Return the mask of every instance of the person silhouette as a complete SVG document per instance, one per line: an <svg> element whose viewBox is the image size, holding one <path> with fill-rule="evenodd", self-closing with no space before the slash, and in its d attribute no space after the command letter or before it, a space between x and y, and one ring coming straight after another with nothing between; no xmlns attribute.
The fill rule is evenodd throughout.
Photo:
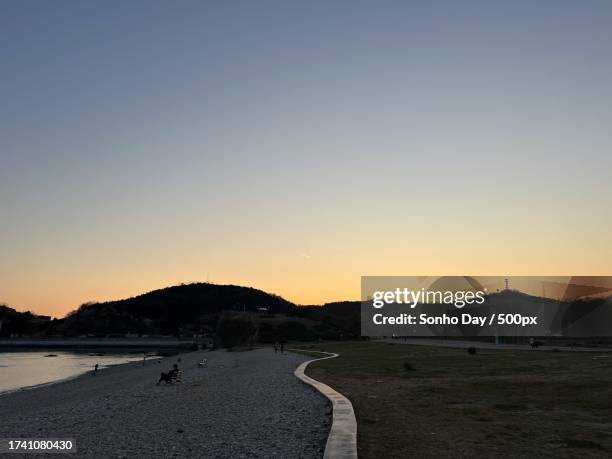
<svg viewBox="0 0 612 459"><path fill-rule="evenodd" d="M179 371L178 365L176 363L172 366L174 367L166 373L162 372L158 381L157 384L158 385L162 382L171 383L173 379Z"/></svg>

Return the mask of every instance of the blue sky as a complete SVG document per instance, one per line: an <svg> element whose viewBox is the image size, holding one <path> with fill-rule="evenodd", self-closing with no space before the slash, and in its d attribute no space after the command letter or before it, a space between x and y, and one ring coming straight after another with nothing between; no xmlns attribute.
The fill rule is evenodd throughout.
<svg viewBox="0 0 612 459"><path fill-rule="evenodd" d="M612 106L612 3L604 1L327 2L1 1L0 6L0 204L0 300L20 308L60 314L87 300L121 297L180 281L206 280L241 283L270 290L302 303L358 297L360 274L607 274L611 254L612 196L610 186Z"/></svg>

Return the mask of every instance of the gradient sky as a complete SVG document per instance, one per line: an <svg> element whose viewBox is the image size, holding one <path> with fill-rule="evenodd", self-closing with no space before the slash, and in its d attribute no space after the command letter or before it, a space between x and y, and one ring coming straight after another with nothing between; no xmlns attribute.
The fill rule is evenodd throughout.
<svg viewBox="0 0 612 459"><path fill-rule="evenodd" d="M60 316L86 301L118 299L176 283L205 280L254 286L304 304L359 297L361 275L611 275L612 255L612 1L396 1L215 1L0 1L0 301L19 309Z"/></svg>

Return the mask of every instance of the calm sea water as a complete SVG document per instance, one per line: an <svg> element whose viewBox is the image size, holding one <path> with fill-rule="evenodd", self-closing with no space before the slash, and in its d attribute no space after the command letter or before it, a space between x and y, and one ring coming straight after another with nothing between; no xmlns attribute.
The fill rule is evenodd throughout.
<svg viewBox="0 0 612 459"><path fill-rule="evenodd" d="M28 352L0 352L0 393L53 382L74 377L92 370L95 364L99 364L99 370L109 366L134 361L142 361L144 353L106 353L98 355L92 352L48 351L43 350ZM147 358L154 358L152 354L147 354Z"/></svg>

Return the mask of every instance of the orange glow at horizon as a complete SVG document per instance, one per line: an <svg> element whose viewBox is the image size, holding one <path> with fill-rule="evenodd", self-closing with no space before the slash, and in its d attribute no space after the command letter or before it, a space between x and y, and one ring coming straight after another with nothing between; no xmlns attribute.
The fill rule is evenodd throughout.
<svg viewBox="0 0 612 459"><path fill-rule="evenodd" d="M116 262L103 266L76 269L66 266L49 275L42 271L26 277L14 272L2 273L1 301L19 310L30 310L35 313L61 317L84 302L117 300L145 293L149 291L183 283L209 281L216 284L233 284L257 288L283 297L297 304L320 304L333 301L356 300L360 299L360 277L364 275L471 275L475 276L496 275L609 275L607 260L600 252L583 253L581 245L565 245L565 251L559 252L550 249L552 242L503 245L494 240L466 236L462 245L440 238L437 242L418 246L402 245L398 239L391 245L377 245L373 240L369 246L351 248L350 241L346 240L335 249L329 248L321 252L312 251L306 256L298 252L270 255L266 264L262 262L259 254L249 259L241 252L219 258L209 253L208 260L216 265L216 270L196 269L185 261L170 263L162 256L152 255L146 260L125 258L124 264L120 262L119 254ZM536 252L538 245L544 250Z"/></svg>

